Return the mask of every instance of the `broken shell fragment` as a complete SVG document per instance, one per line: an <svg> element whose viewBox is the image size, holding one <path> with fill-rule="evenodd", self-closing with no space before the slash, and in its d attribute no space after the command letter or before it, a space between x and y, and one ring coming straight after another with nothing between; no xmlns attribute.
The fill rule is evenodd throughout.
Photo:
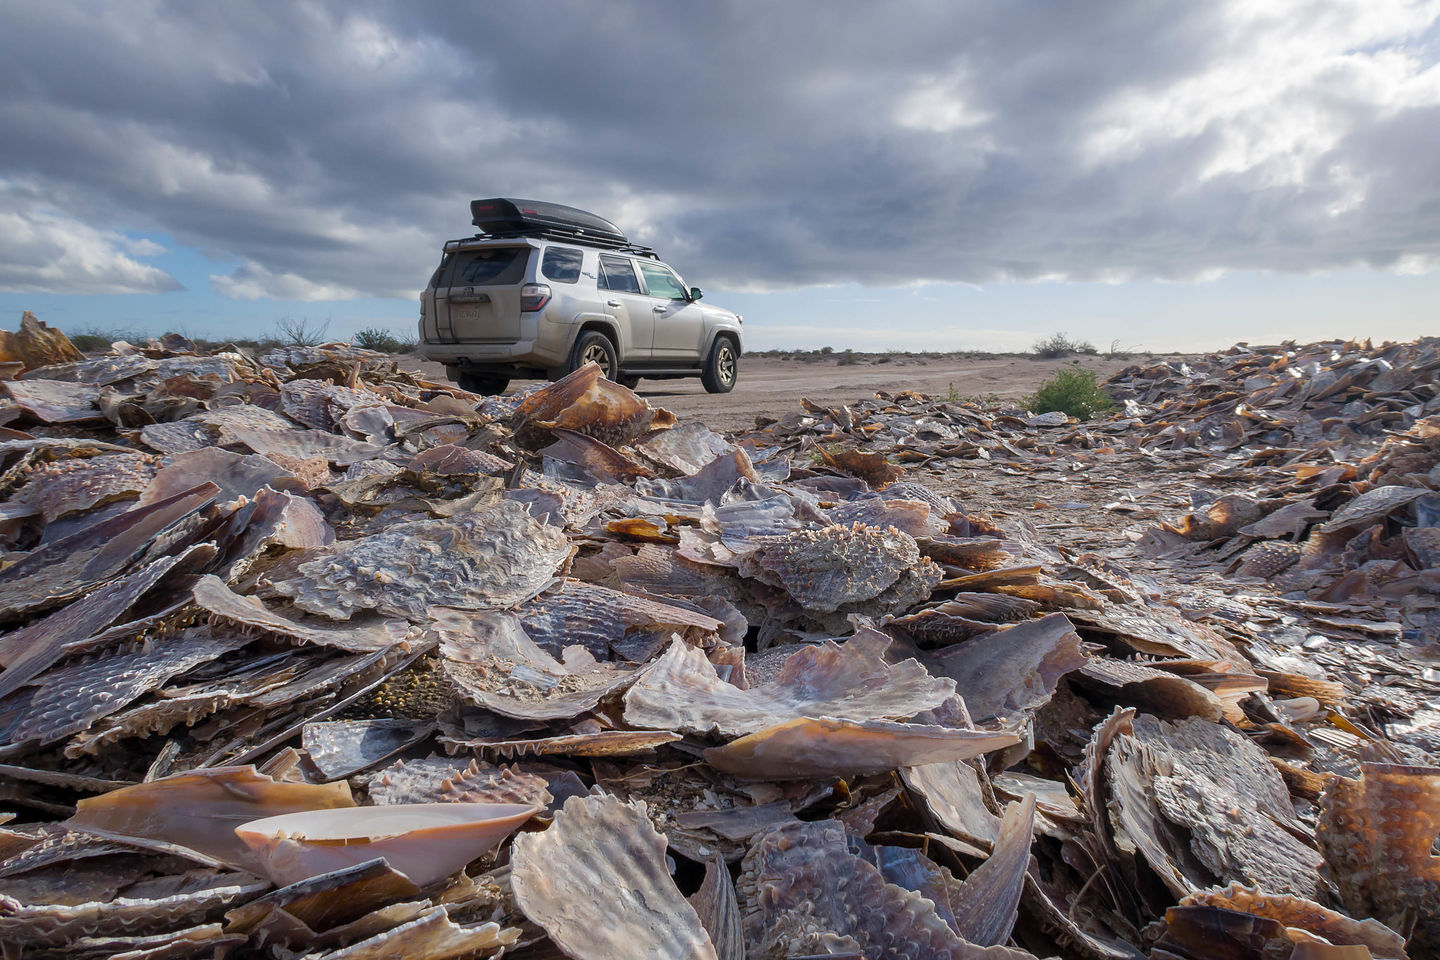
<svg viewBox="0 0 1440 960"><path fill-rule="evenodd" d="M486 853L537 812L536 806L510 804L442 803L401 804L294 813L251 821L234 828L235 835L254 853L264 873L277 883L290 884L380 857L421 888L445 878Z"/></svg>

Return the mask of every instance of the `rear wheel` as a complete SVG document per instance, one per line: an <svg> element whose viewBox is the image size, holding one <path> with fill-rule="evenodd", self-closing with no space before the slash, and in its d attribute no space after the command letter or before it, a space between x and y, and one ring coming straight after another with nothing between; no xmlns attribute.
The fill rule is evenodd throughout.
<svg viewBox="0 0 1440 960"><path fill-rule="evenodd" d="M615 381L618 375L618 362L615 349L609 338L602 333L592 330L584 333L579 337L572 351L569 369L573 372L588 363L593 362L600 366L602 375L608 379Z"/></svg>
<svg viewBox="0 0 1440 960"><path fill-rule="evenodd" d="M506 378L461 372L456 375L456 381L461 388L470 392L483 395L501 395L507 388L510 381Z"/></svg>
<svg viewBox="0 0 1440 960"><path fill-rule="evenodd" d="M728 337L722 336L716 339L702 373L702 384L708 393L727 393L732 390L738 377L738 351L733 340Z"/></svg>

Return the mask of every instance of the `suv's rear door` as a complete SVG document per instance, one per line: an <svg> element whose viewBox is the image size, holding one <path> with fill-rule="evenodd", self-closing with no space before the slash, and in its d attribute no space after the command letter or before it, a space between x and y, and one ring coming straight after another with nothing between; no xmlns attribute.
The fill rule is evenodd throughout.
<svg viewBox="0 0 1440 960"><path fill-rule="evenodd" d="M700 359L700 351L703 344L704 316L700 307L690 300L682 281L665 265L654 261L636 260L646 287L654 319L653 356L656 360L677 359L692 363Z"/></svg>
<svg viewBox="0 0 1440 960"><path fill-rule="evenodd" d="M599 274L597 282L607 313L613 318L621 332L621 364L628 360L651 358L656 316L652 309L652 301L644 293L630 258L622 255L601 253L599 257Z"/></svg>
<svg viewBox="0 0 1440 960"><path fill-rule="evenodd" d="M523 285L532 248L526 244L465 249L454 254L436 285L434 310L438 337L442 341L488 341L513 342L520 338L520 292Z"/></svg>

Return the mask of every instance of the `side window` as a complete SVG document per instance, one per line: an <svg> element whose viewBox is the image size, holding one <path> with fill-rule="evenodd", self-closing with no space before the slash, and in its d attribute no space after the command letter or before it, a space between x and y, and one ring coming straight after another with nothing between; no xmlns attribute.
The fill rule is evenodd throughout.
<svg viewBox="0 0 1440 960"><path fill-rule="evenodd" d="M625 293L641 294L640 284L629 259L624 257L602 254L600 258L600 288Z"/></svg>
<svg viewBox="0 0 1440 960"><path fill-rule="evenodd" d="M557 282L574 283L578 281L583 261L583 252L577 249L557 246L551 246L546 250L542 262L542 272L546 278Z"/></svg>
<svg viewBox="0 0 1440 960"><path fill-rule="evenodd" d="M652 262L638 261L637 263L643 276L650 296L665 299L688 300L688 296L678 278L664 265Z"/></svg>
<svg viewBox="0 0 1440 960"><path fill-rule="evenodd" d="M531 247L502 247L461 252L451 282L454 286L475 285L504 285L522 283Z"/></svg>

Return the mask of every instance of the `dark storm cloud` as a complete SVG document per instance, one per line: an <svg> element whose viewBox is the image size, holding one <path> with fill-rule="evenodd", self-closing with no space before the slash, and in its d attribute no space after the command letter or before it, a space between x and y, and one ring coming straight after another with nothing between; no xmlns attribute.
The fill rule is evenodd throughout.
<svg viewBox="0 0 1440 960"><path fill-rule="evenodd" d="M1360 263L1407 270L1434 269L1440 249L1440 87L1433 4L1396 2L1219 4L655 3L367 4L7 3L0 17L0 227L0 289L159 290L175 282L142 261L151 252L119 232L157 233L240 265L211 281L225 296L312 299L409 294L422 285L442 239L468 233L467 200L491 194L545 198L593 209L660 248L698 283L767 289L849 281L1188 278L1239 268L1308 272Z"/></svg>

